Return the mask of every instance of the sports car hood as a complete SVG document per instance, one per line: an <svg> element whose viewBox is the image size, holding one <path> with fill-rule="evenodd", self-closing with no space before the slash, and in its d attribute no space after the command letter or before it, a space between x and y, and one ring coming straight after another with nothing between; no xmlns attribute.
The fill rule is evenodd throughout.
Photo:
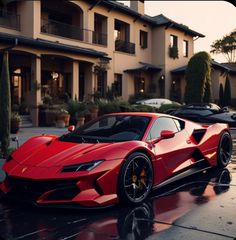
<svg viewBox="0 0 236 240"><path fill-rule="evenodd" d="M108 160L113 159L124 157L122 155L126 153L126 149L122 149L125 151L113 151L117 147L122 148L123 143L79 143L67 142L61 141L55 138L48 138L47 141L42 141L42 137L37 137L30 140L24 144L12 155L13 159L23 165L29 166L46 167L51 167L68 165L77 164L94 160L109 158Z"/></svg>

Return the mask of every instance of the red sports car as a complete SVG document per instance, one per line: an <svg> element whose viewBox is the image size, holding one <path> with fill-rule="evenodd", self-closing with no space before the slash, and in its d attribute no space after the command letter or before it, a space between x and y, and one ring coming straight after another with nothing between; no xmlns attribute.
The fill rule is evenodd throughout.
<svg viewBox="0 0 236 240"><path fill-rule="evenodd" d="M232 141L227 124L201 125L172 116L152 113L117 113L103 116L86 124L82 127L72 131L60 137L51 135L36 136L27 141L8 158L3 168L6 173L6 179L0 186L1 190L8 196L30 201L41 206L54 206L103 207L119 203L136 204L145 200L152 189L159 187L183 177L211 167L225 167L230 161L232 150Z"/></svg>

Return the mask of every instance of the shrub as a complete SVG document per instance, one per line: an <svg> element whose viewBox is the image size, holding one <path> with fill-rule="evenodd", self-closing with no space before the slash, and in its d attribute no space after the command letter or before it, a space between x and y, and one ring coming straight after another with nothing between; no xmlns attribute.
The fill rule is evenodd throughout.
<svg viewBox="0 0 236 240"><path fill-rule="evenodd" d="M186 80L185 97L185 102L188 103L195 103L210 102L211 100L211 67L211 59L210 55L206 52L200 52L196 54L190 59L190 60L187 67L186 74Z"/></svg>
<svg viewBox="0 0 236 240"><path fill-rule="evenodd" d="M144 93L138 92L140 93L135 93L135 94L130 96L129 101L129 103L134 104L138 101L140 100L147 99L155 98L156 96L156 95L152 93L148 93L142 92Z"/></svg>
<svg viewBox="0 0 236 240"><path fill-rule="evenodd" d="M52 105L52 97L48 95L47 95L43 97L43 104L48 105Z"/></svg>
<svg viewBox="0 0 236 240"><path fill-rule="evenodd" d="M173 47L169 46L169 57L174 59L179 58L178 47L176 46L171 46Z"/></svg>
<svg viewBox="0 0 236 240"><path fill-rule="evenodd" d="M141 112L157 112L155 111L158 110L153 107L146 105L136 105L134 111Z"/></svg>
<svg viewBox="0 0 236 240"><path fill-rule="evenodd" d="M71 118L75 118L78 113L81 112L85 111L86 107L86 103L82 102L81 102L74 100L70 99L72 100L67 101L69 102L65 104L65 108L68 112L70 114Z"/></svg>
<svg viewBox="0 0 236 240"><path fill-rule="evenodd" d="M3 55L2 69L1 73L0 84L0 101L1 105L0 110L0 132L1 150L4 156L7 154L7 150L10 144L10 128L11 108L10 87L9 65L8 60L8 52L4 52Z"/></svg>
<svg viewBox="0 0 236 240"><path fill-rule="evenodd" d="M227 76L225 84L224 95L224 105L227 106L231 106L231 88L230 81L228 77L229 76Z"/></svg>
<svg viewBox="0 0 236 240"><path fill-rule="evenodd" d="M176 109L182 106L174 103L171 104L162 104L160 108L159 107L158 112L163 113L165 113L167 110Z"/></svg>
<svg viewBox="0 0 236 240"><path fill-rule="evenodd" d="M222 83L220 84L219 93L219 104L221 107L224 106L224 91Z"/></svg>
<svg viewBox="0 0 236 240"><path fill-rule="evenodd" d="M101 100L98 105L99 105L99 114L101 115L111 113L120 112L121 110L121 104L118 100L108 101L103 100L105 101L103 101Z"/></svg>

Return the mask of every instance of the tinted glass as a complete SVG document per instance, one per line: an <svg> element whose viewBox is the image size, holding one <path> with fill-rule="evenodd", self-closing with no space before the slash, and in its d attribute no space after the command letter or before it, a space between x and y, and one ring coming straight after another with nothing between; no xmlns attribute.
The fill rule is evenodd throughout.
<svg viewBox="0 0 236 240"><path fill-rule="evenodd" d="M69 134L62 136L59 140L63 141L80 142L78 143L85 142L83 143L90 142L114 142L136 140L141 140L143 136L150 121L150 117L127 115L115 115L111 116L104 116L97 119L93 121L88 123L82 127L77 129L73 132Z"/></svg>
<svg viewBox="0 0 236 240"><path fill-rule="evenodd" d="M205 116L213 114L212 113L212 111L211 110L203 109L181 109L178 111L175 112L182 115L188 114L187 115L191 114L192 115L194 115Z"/></svg>
<svg viewBox="0 0 236 240"><path fill-rule="evenodd" d="M165 130L169 130L174 132L178 132L179 131L173 119L164 117L161 117L156 120L151 128L151 129L148 135L147 140L155 139L156 138L160 137L160 135L161 131Z"/></svg>

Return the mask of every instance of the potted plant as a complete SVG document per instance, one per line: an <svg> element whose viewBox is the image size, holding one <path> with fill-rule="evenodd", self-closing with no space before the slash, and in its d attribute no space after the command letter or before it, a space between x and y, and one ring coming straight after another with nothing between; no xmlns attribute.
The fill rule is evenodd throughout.
<svg viewBox="0 0 236 240"><path fill-rule="evenodd" d="M66 110L69 112L70 116L70 125L77 125L78 118L79 114L81 114L85 116L86 104L83 102L78 101L76 100L72 100L72 99L67 102L69 103L66 103Z"/></svg>
<svg viewBox="0 0 236 240"><path fill-rule="evenodd" d="M63 123L64 121L64 127L66 126L69 126L70 116L70 114L64 109L60 109L57 115L57 127L58 125L61 127L63 127L62 125L63 125L62 121Z"/></svg>
<svg viewBox="0 0 236 240"><path fill-rule="evenodd" d="M84 125L85 121L85 112L83 111L79 112L78 111L77 118L77 122L76 127L79 127Z"/></svg>
<svg viewBox="0 0 236 240"><path fill-rule="evenodd" d="M89 109L91 116L91 120L92 120L98 117L99 108L97 104L93 103L89 105Z"/></svg>
<svg viewBox="0 0 236 240"><path fill-rule="evenodd" d="M19 131L21 118L20 117L18 113L14 112L11 114L11 133L14 134L15 134Z"/></svg>

